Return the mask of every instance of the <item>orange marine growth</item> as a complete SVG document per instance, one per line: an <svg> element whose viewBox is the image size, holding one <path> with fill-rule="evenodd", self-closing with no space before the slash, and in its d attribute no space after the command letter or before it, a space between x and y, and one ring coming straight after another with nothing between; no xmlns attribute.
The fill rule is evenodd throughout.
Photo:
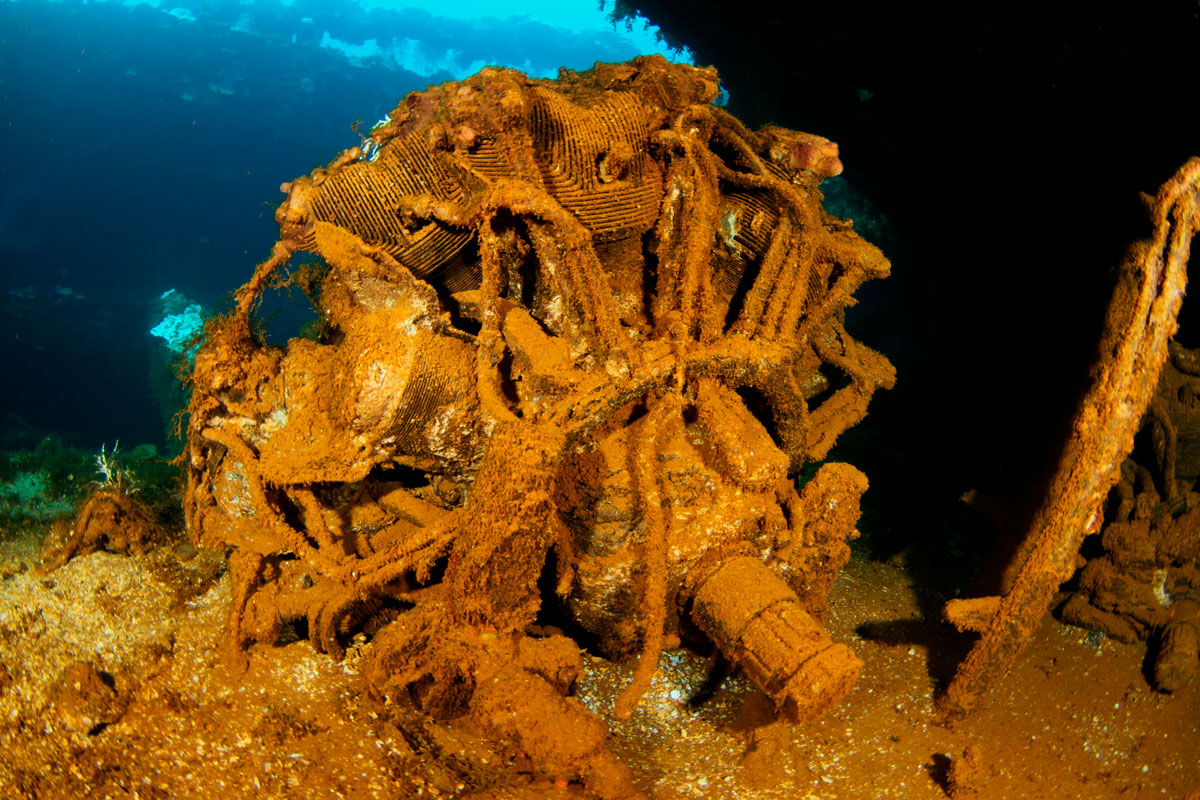
<svg viewBox="0 0 1200 800"><path fill-rule="evenodd" d="M1083 537L1101 530L1104 504L1110 490L1120 483L1123 462L1133 449L1134 435L1147 412L1172 428L1162 397L1155 399L1156 387L1173 348L1177 363L1186 366L1190 356L1170 346L1185 291L1191 239L1200 229L1200 159L1191 158L1147 202L1152 228L1151 236L1131 244L1119 268L1116 289L1109 304L1091 384L1081 401L1042 505L1032 519L1021 549L1009 568L1003 595L947 603L943 615L962 630L976 630L982 634L937 702L940 713L947 719L966 715L1017 658L1048 609L1058 588L1076 572ZM1159 448L1168 497L1176 496L1174 442ZM1191 613L1183 620L1189 629L1176 650L1189 665L1195 652ZM1194 559L1194 527L1180 539L1191 539L1180 551L1179 566ZM1085 592L1104 576L1100 565L1082 575ZM1074 602L1068 618L1087 613L1087 599ZM1163 388L1179 380L1167 370ZM1136 537L1105 531L1110 540ZM1127 487L1118 493L1133 503Z"/></svg>
<svg viewBox="0 0 1200 800"><path fill-rule="evenodd" d="M604 723L568 696L580 664L579 646L543 619L566 613L610 658L639 660L616 712L628 715L650 682L662 648L709 640L750 675L792 720L810 719L835 704L853 685L861 665L850 649L831 640L820 625L832 581L848 557L866 478L849 464L826 464L798 491L800 467L824 458L840 433L864 417L871 394L895 380L890 362L846 334L842 314L863 282L889 273L883 254L822 209L821 180L841 170L836 144L776 127L753 133L710 102L718 92L716 73L650 57L545 81L499 68L411 95L362 141L326 167L284 185L280 243L238 295L235 312L211 324L197 359L189 436L188 523L197 543L233 548L229 656L237 662L250 642L273 642L298 621L316 646L339 657L351 638L365 633L366 677L376 692L483 738L502 763L530 763L538 776L603 797L637 796L627 769L606 750ZM300 252L318 257L293 273L321 314L321 336L269 348L254 334L250 313L273 275Z"/></svg>

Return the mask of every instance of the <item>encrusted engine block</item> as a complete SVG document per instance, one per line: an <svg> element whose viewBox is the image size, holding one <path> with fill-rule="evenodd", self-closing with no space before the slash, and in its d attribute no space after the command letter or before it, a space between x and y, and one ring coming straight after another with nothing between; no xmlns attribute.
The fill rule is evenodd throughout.
<svg viewBox="0 0 1200 800"><path fill-rule="evenodd" d="M841 171L836 145L820 137L769 127L753 133L712 103L718 92L717 74L651 57L545 81L499 68L411 95L355 149L284 188L280 243L238 295L235 311L211 323L196 358L189 435L188 522L196 541L231 548L234 585L229 654L237 660L250 642L277 642L287 624L304 620L314 645L338 656L355 632L369 634L367 678L378 693L410 701L432 718L464 720L503 754L523 753L543 777L578 782L588 794L617 797L636 795L626 770L606 751L604 725L567 696L581 662L577 644L537 621L545 603L555 603L595 637L607 657L641 659L616 711L628 715L649 683L663 646L708 639L753 678L793 720L809 719L836 703L854 684L861 662L819 626L832 582L848 557L866 477L848 464L825 464L798 490L800 467L824 458L840 433L863 417L873 392L895 380L889 361L847 335L842 315L862 281L888 274L883 254L821 208L820 181ZM320 334L268 347L254 331L250 313L263 292L302 251L286 280L302 285L321 315Z"/></svg>

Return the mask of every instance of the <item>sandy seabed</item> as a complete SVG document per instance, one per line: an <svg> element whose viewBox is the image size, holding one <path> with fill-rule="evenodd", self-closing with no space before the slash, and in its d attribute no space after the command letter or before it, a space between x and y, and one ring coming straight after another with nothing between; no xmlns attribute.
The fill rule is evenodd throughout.
<svg viewBox="0 0 1200 800"><path fill-rule="evenodd" d="M437 760L423 757L395 723L393 711L367 695L356 669L368 644L353 644L343 662L315 653L307 641L251 649L249 671L230 670L220 658L230 587L220 553L183 546L134 557L101 552L79 557L48 576L36 574L37 541L16 539L0 546L0 798L395 798L460 796L466 788ZM936 684L948 678L968 642L931 617L935 612L903 568L854 557L833 590L826 627L836 641L848 643L866 663L861 678L842 704L819 720L799 727L773 721L769 701L742 678L727 678L704 703L689 703L705 684L711 661L684 649L664 653L652 687L628 723L612 719L611 707L632 669L589 657L574 694L610 724L612 747L651 798L945 798L950 767L971 746L977 798L1189 798L1200 792L1200 690L1195 681L1171 696L1155 692L1145 680L1146 646L1122 644L1046 618L1016 664L973 714L949 727L937 723L931 703Z"/></svg>

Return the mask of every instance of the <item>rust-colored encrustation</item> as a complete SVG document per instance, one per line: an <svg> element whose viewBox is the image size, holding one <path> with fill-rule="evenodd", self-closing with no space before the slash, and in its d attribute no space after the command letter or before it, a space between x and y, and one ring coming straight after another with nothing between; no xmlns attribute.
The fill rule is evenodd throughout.
<svg viewBox="0 0 1200 800"><path fill-rule="evenodd" d="M1133 447L1134 435L1151 403L1176 327L1187 279L1186 268L1192 238L1200 227L1200 159L1192 158L1163 186L1149 204L1153 235L1130 246L1119 271L1117 287L1110 303L1090 389L1083 399L1044 502L1032 522L1009 585L1002 597L947 604L946 616L961 627L983 631L981 639L970 652L939 701L939 710L947 717L959 716L974 706L987 688L1005 672L1030 638L1049 607L1056 589L1076 571L1080 546L1085 535L1101 530L1105 499L1120 477L1121 464ZM1175 493L1173 457L1169 493Z"/></svg>
<svg viewBox="0 0 1200 800"><path fill-rule="evenodd" d="M549 600L592 637L605 656L639 660L616 712L628 716L647 687L663 647L708 639L748 672L790 717L803 722L834 704L852 687L861 665L849 648L832 642L819 623L834 578L848 557L866 478L847 464L826 464L798 491L799 468L824 458L840 433L863 417L872 394L895 380L889 361L847 335L842 317L860 283L889 273L883 254L821 208L820 181L841 171L836 144L772 126L753 133L711 102L718 92L716 73L650 57L545 81L497 68L409 96L357 146L324 168L284 185L280 242L238 294L234 312L211 323L196 357L188 443L187 520L197 543L231 548L234 589L227 656L236 664L252 642L274 642L298 622L317 647L339 656L357 633L369 635L366 675L374 691L483 738L504 763L524 763L553 782L581 781L597 797L634 796L630 775L606 749L604 725L568 695L580 663L578 645L544 620ZM255 334L251 310L295 255L291 280L305 289L321 317L320 335L269 347Z"/></svg>
<svg viewBox="0 0 1200 800"><path fill-rule="evenodd" d="M1076 588L1061 610L1063 621L1099 631L1120 641L1157 640L1154 683L1160 691L1173 692L1185 685L1198 671L1197 644L1200 639L1200 494L1194 490L1200 471L1200 351L1187 348L1172 340L1149 408L1142 423L1143 446L1124 460L1096 547L1080 572Z"/></svg>
<svg viewBox="0 0 1200 800"><path fill-rule="evenodd" d="M124 486L110 484L102 486L88 496L80 506L69 526L64 522L57 526L60 530L54 530L43 546L41 571L51 573L73 558L104 548L135 555L144 554L163 539L160 527L149 510L134 498Z"/></svg>

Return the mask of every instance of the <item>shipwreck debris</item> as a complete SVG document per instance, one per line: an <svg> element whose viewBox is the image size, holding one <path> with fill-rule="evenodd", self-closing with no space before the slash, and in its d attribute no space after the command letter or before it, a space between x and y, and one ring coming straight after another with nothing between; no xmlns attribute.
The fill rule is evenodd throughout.
<svg viewBox="0 0 1200 800"><path fill-rule="evenodd" d="M41 572L52 572L68 562L72 558L105 548L133 555L142 555L163 539L161 530L150 511L121 487L112 486L96 490L85 499L70 526L63 529L61 539L52 532L44 545L41 555Z"/></svg>
<svg viewBox="0 0 1200 800"><path fill-rule="evenodd" d="M1170 341L1169 354L1142 425L1143 446L1124 460L1099 539L1099 549L1080 571L1077 588L1061 610L1066 622L1099 631L1120 641L1157 640L1158 652L1154 673L1156 687L1163 691L1176 691L1197 672L1197 611L1200 600L1200 496L1194 484L1200 475L1200 450L1196 448L1200 425L1200 366L1197 352Z"/></svg>
<svg viewBox="0 0 1200 800"><path fill-rule="evenodd" d="M1186 284L1186 267L1192 238L1200 227L1200 158L1192 158L1164 185L1149 204L1153 234L1130 247L1118 273L1117 287L1109 306L1092 383L1081 404L1045 499L1029 527L1024 546L1010 573L1013 577L1004 595L992 600L947 605L946 616L961 628L981 629L982 635L938 701L938 709L947 718L966 713L1013 662L1046 612L1058 587L1076 571L1079 548L1085 535L1101 530L1105 498L1120 476L1120 465L1132 449L1134 434L1148 408L1168 353L1168 340L1174 334ZM995 610L985 622L978 619L978 611L994 602Z"/></svg>
<svg viewBox="0 0 1200 800"><path fill-rule="evenodd" d="M462 722L506 759L528 762L535 773L606 798L636 795L628 771L607 750L604 724L567 695L579 667L577 643L532 624L545 609L539 582L551 562L557 602L610 659L637 658L638 667L616 710L628 716L647 686L662 649L682 641L712 641L771 695L780 711L801 722L831 707L852 687L862 664L819 624L833 580L848 557L866 478L849 464L827 464L798 492L799 467L824 457L840 433L863 418L872 394L895 380L888 360L849 337L841 319L860 283L889 274L883 254L821 208L820 181L841 171L836 145L822 138L771 127L753 133L715 105L717 74L649 57L545 81L500 68L410 95L357 146L314 173L285 184L278 245L239 293L235 311L210 322L196 360L188 442L187 521L196 543L231 548L234 589L227 654L237 662L250 642L278 642L286 626L300 621L316 647L339 657L352 632L372 634L365 674L374 691L437 720ZM254 335L251 313L264 289L297 252L320 257L301 279L321 317L322 335L271 348Z"/></svg>

